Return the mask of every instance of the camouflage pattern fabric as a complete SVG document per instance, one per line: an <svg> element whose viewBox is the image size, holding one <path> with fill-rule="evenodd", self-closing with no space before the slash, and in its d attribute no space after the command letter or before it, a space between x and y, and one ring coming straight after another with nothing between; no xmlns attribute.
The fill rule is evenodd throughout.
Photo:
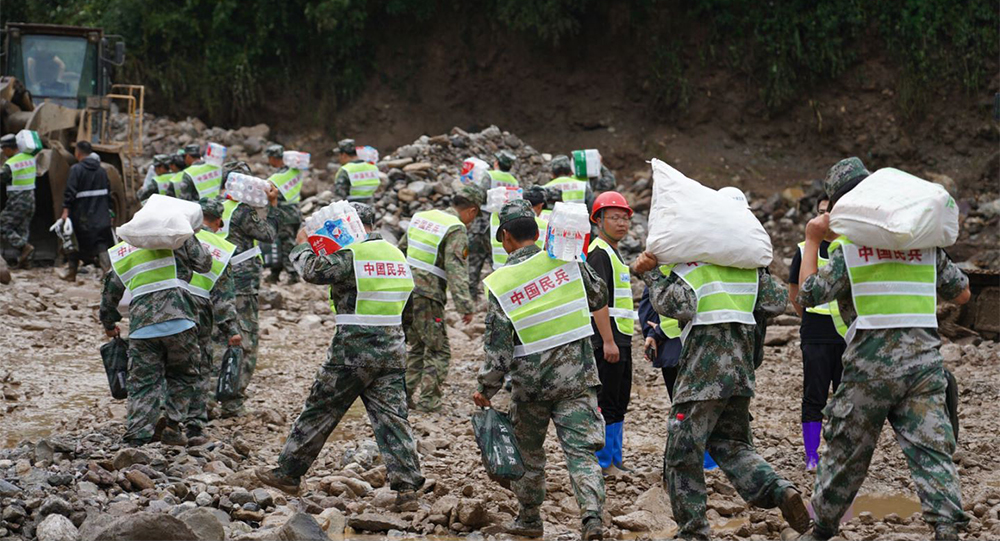
<svg viewBox="0 0 1000 541"><path fill-rule="evenodd" d="M306 473L319 454L330 435L355 400L360 396L366 409L386 471L391 489L398 491L419 489L425 482L421 474L416 446L408 420L404 389L403 370L369 367L345 366L342 361L346 344L339 340L339 332L333 340L327 361L319 370L303 409L294 424L277 461L279 472L297 480Z"/></svg>
<svg viewBox="0 0 1000 541"><path fill-rule="evenodd" d="M553 401L515 401L511 406L511 419L526 473L521 479L512 482L512 488L522 509L522 516L538 515L538 510L545 500L546 490L545 472L546 458L543 446L550 421L554 424L559 442L564 454L575 498L580 509L582 521L594 517L601 519L605 500L605 486L603 474L595 454L604 446L605 425L597 409L597 388L590 387L576 396Z"/></svg>
<svg viewBox="0 0 1000 541"><path fill-rule="evenodd" d="M407 308L411 313L407 319L410 323L406 328L406 334L409 350L407 357L405 378L407 399L422 411L435 411L441 407L442 388L447 376L451 354L444 314L444 305L437 301L414 293Z"/></svg>
<svg viewBox="0 0 1000 541"><path fill-rule="evenodd" d="M196 202L199 200L199 194L193 180L189 174L183 172L180 176L180 180L173 183L174 196L180 199ZM195 162L199 164L204 162Z"/></svg>
<svg viewBox="0 0 1000 541"><path fill-rule="evenodd" d="M474 303L478 303L482 290L482 270L485 265L489 272L492 268L492 248L490 242L490 230L489 215L481 211L467 228L469 253L468 258L470 296Z"/></svg>
<svg viewBox="0 0 1000 541"><path fill-rule="evenodd" d="M277 234L281 212L277 207L269 206L259 210L244 204L239 204L230 218L227 240L236 245L236 254L253 249L255 240L262 243L270 243L275 241ZM233 267L233 274L236 292L247 295L259 293L262 265L261 259L256 256Z"/></svg>
<svg viewBox="0 0 1000 541"><path fill-rule="evenodd" d="M191 400L203 392L199 382L198 368L201 355L198 344L198 334L195 327L173 335L147 339L129 339L128 400L126 430L122 440L135 445L148 443L152 438L155 426L161 415L161 406L169 422L179 425L186 419Z"/></svg>
<svg viewBox="0 0 1000 541"><path fill-rule="evenodd" d="M141 188L137 192L136 196L139 201L144 201L153 195L159 193L159 189L152 177L145 180ZM167 187L164 195L172 197L175 197L175 184L171 183Z"/></svg>
<svg viewBox="0 0 1000 541"><path fill-rule="evenodd" d="M244 365L241 374L239 392L239 398L220 402L223 415L232 415L242 413L245 400L247 396L246 391L256 367L259 342L259 323L258 319L259 301L257 293L250 294L236 293L235 298L235 304L237 316L237 324L239 333L242 337L242 344ZM221 354L218 360L221 364Z"/></svg>
<svg viewBox="0 0 1000 541"><path fill-rule="evenodd" d="M674 405L671 410L664 461L664 482L668 490L674 518L678 525L677 539L710 539L712 532L706 517L706 505L707 497L704 472L704 454L706 449L745 501L752 505L763 508L774 508L780 504L785 489L792 487L791 483L780 477L766 461L757 453L752 441L749 407L750 397L735 396L725 399L691 401Z"/></svg>
<svg viewBox="0 0 1000 541"><path fill-rule="evenodd" d="M350 188L350 182L348 172L341 166L336 175L334 181L334 200L348 200ZM365 198L353 198L350 200L361 202L368 204L372 204L373 197ZM366 163L361 159L355 159L349 163Z"/></svg>
<svg viewBox="0 0 1000 541"><path fill-rule="evenodd" d="M755 326L736 323L693 326L682 347L673 397L673 405L694 401L725 399L735 396L754 397L754 354L756 343ZM649 288L649 298L653 308L661 315L677 319L684 325L696 314L697 298L692 288L674 273L663 275L658 269L643 274L643 279ZM754 311L768 317L776 316L783 312L787 302L787 289L776 279L760 268L757 300Z"/></svg>
<svg viewBox="0 0 1000 541"><path fill-rule="evenodd" d="M828 197L832 197L842 188L855 179L861 177L868 177L870 173L859 158L854 157L841 160L831 167L824 180L824 189Z"/></svg>
<svg viewBox="0 0 1000 541"><path fill-rule="evenodd" d="M612 171L602 164L600 175L601 176L589 179L589 183L592 191L597 195L607 191L614 191L616 187L616 179Z"/></svg>
<svg viewBox="0 0 1000 541"><path fill-rule="evenodd" d="M14 192L7 192L7 200L6 205L0 213L0 237L12 247L20 249L28 242L30 226L35 210L35 190L25 190Z"/></svg>
<svg viewBox="0 0 1000 541"><path fill-rule="evenodd" d="M129 327L131 332L153 324L178 319L198 321L196 310L192 297L185 289L172 288L142 295L132 299L129 308ZM207 272L211 269L212 258L193 234L180 248L174 251L178 279L189 282L192 271ZM113 329L116 323L123 319L118 309L118 305L125 292L126 288L115 272L108 272L104 277L99 312L99 319L106 330Z"/></svg>
<svg viewBox="0 0 1000 541"><path fill-rule="evenodd" d="M329 361L348 366L399 370L401 374L405 369L406 347L402 326L343 325L338 328L330 349ZM305 242L292 249L291 259L305 282L330 286L330 294L339 314L352 314L356 303L357 293L354 274L353 253L348 250L342 250L325 257L316 256ZM381 239L381 235L374 231L368 236L369 241Z"/></svg>
<svg viewBox="0 0 1000 541"><path fill-rule="evenodd" d="M446 290L450 289L457 312L461 314L473 313L474 307L469 290L469 274L467 263L469 244L468 237L463 228L456 227L446 233L439 246L435 265L445 270L448 279L443 279L429 272L417 268L413 269L414 290L413 294L423 296L443 304L447 302ZM398 247L405 255L408 245L408 238L405 234L398 243ZM446 213L457 216L453 209L447 209Z"/></svg>
<svg viewBox="0 0 1000 541"><path fill-rule="evenodd" d="M186 423L188 432L201 431L208 420L208 401L213 394L212 377L217 371L214 366L213 345L213 333L217 330L227 343L230 337L239 333L235 303L235 289L228 264L210 292L210 299L194 296L192 298L197 308L198 318L198 339L201 356L198 367L199 385L203 392L198 394L191 402ZM221 353L219 359L221 364Z"/></svg>
<svg viewBox="0 0 1000 541"><path fill-rule="evenodd" d="M490 293L484 333L485 361L478 375L478 391L489 398L498 392L504 382L504 378L509 372L512 383L512 400L519 402L555 401L577 397L586 390L600 385L590 338L585 338L546 351L521 357L513 357L514 346L520 343L510 320L503 311L497 299ZM590 311L595 311L607 305L608 290L606 285L588 264L581 262L580 266ZM506 265L516 264L529 258L541 250L532 243L511 253Z"/></svg>
<svg viewBox="0 0 1000 541"><path fill-rule="evenodd" d="M279 222L277 230L277 242L281 260L280 264L274 266L277 268L281 268L289 274L289 276L297 278L297 272L291 262L290 256L291 250L296 246L295 239L298 231L301 227L303 219L301 212L297 204L284 202L280 202L278 207L280 212Z"/></svg>
<svg viewBox="0 0 1000 541"><path fill-rule="evenodd" d="M970 519L963 509L958 472L952 458L956 445L953 431L945 406L945 391L947 383L943 368L939 365L922 369L904 377L842 383L823 412L827 420L823 433L828 449L821 455L811 502L816 514L816 528L823 532L835 534L841 518L853 501L865 478L884 423L888 419L896 434L896 439L907 461L920 500L924 518L931 526L948 523L963 527Z"/></svg>

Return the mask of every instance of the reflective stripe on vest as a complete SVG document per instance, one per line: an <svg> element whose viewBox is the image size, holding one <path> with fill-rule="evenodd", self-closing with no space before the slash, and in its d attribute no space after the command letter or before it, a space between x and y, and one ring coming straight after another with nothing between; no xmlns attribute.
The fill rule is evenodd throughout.
<svg viewBox="0 0 1000 541"><path fill-rule="evenodd" d="M836 330L842 338L846 335L848 328L840 315L839 308L836 301L822 304L815 307L811 307L804 309L808 312L820 315L830 315L833 321ZM817 253L817 270L822 268L829 263L829 258L824 258ZM804 256L804 250L805 242L800 242L798 245L800 252L800 258ZM829 246L828 248L828 256L829 254Z"/></svg>
<svg viewBox="0 0 1000 541"><path fill-rule="evenodd" d="M160 175L154 176L152 180L153 180L157 187L158 193L162 195L165 195L167 191L174 181L176 174L174 173L168 173Z"/></svg>
<svg viewBox="0 0 1000 541"><path fill-rule="evenodd" d="M682 333L680 324L678 320L658 314L659 318L661 331L665 334L668 339L672 339L680 337ZM663 265L658 268L665 277L671 273L672 266L668 265Z"/></svg>
<svg viewBox="0 0 1000 541"><path fill-rule="evenodd" d="M461 227L464 231L465 227L458 217L439 210L431 210L416 213L411 219L407 232L407 243L406 262L413 268L428 272L443 279L447 279L446 271L436 265L440 245L447 233L456 227Z"/></svg>
<svg viewBox="0 0 1000 541"><path fill-rule="evenodd" d="M89 190L78 192L75 194L76 199L105 196L109 193L108 189L99 189L95 190Z"/></svg>
<svg viewBox="0 0 1000 541"><path fill-rule="evenodd" d="M349 199L366 199L372 197L380 184L378 173L378 169L375 165L365 162L361 163L347 163L342 166L347 173L350 184Z"/></svg>
<svg viewBox="0 0 1000 541"><path fill-rule="evenodd" d="M562 201L567 202L586 203L586 194L587 182L573 177L558 177L546 184L544 188L557 188L561 191L562 197Z"/></svg>
<svg viewBox="0 0 1000 541"><path fill-rule="evenodd" d="M354 314L336 314L336 324L343 325L395 326L402 324L402 314L406 303L414 287L411 271L402 252L386 241L380 239L358 243L354 243L344 248L352 252L357 294ZM337 312L331 298L330 304L332 311Z"/></svg>
<svg viewBox="0 0 1000 541"><path fill-rule="evenodd" d="M490 213L490 239L492 258L492 266L494 270L498 269L504 266L508 259L508 255L501 242L496 241L496 234L499 227L499 212Z"/></svg>
<svg viewBox="0 0 1000 541"><path fill-rule="evenodd" d="M634 321L638 320L638 315L634 308L634 303L631 285L629 267L622 262L615 250L603 239L598 238L593 241L588 248L588 254L596 249L600 249L606 252L610 260L613 276L613 284L608 284L609 288L613 290L613 301L609 304L608 313L614 319L618 332L630 336L634 333Z"/></svg>
<svg viewBox="0 0 1000 541"><path fill-rule="evenodd" d="M300 194L303 182L303 175L301 170L292 168L276 173L267 179L276 186L282 194L285 200L290 203L298 203L300 200Z"/></svg>
<svg viewBox="0 0 1000 541"><path fill-rule="evenodd" d="M242 203L232 199L227 198L223 202L222 226L220 230L222 239L227 239L230 231L231 219L237 207ZM230 264L234 267L250 259L255 256L260 256L261 261L263 261L258 241L254 240L254 247L231 257Z"/></svg>
<svg viewBox="0 0 1000 541"><path fill-rule="evenodd" d="M543 210L541 214L535 218L539 231L539 237L536 243L537 247L544 249L547 236L547 230L549 218L551 215L551 211L547 210Z"/></svg>
<svg viewBox="0 0 1000 541"><path fill-rule="evenodd" d="M730 322L751 325L756 325L753 310L756 302L758 283L758 271L754 269L741 269L719 266L706 263L689 263L676 265L671 269L694 290L697 298L697 308L695 316L689 325L685 327L685 334L695 325L707 325Z"/></svg>
<svg viewBox="0 0 1000 541"><path fill-rule="evenodd" d="M897 251L872 248L855 244L842 235L830 245L829 250L842 249L851 285L851 292L857 317L848 329L845 339L849 344L858 329L910 328L937 328L936 305L936 249Z"/></svg>
<svg viewBox="0 0 1000 541"><path fill-rule="evenodd" d="M17 153L6 161L6 165L10 167L12 175L12 181L11 185L6 187L8 192L34 190L35 188L37 170L35 157L26 153Z"/></svg>
<svg viewBox="0 0 1000 541"><path fill-rule="evenodd" d="M160 250L151 250L134 247L123 241L108 250L113 270L131 294L132 299L145 294L177 287L185 287L186 282L178 279L173 251L168 249Z"/></svg>
<svg viewBox="0 0 1000 541"><path fill-rule="evenodd" d="M517 179L512 174L508 172L496 170L489 170L488 174L491 180L490 189L502 186L518 187L519 184Z"/></svg>
<svg viewBox="0 0 1000 541"><path fill-rule="evenodd" d="M545 351L591 336L593 332L590 320L590 312L579 264L551 258L544 252L540 252L519 263L505 266L491 273L483 282L498 301L504 312L511 321L521 344L514 347L514 357L520 357Z"/></svg>
<svg viewBox="0 0 1000 541"><path fill-rule="evenodd" d="M236 249L235 245L226 240L220 235L211 231L202 229L196 235L202 246L212 257L212 267L208 273L193 273L190 281L187 285L188 291L197 296L209 299L211 291L229 263Z"/></svg>
<svg viewBox="0 0 1000 541"><path fill-rule="evenodd" d="M219 195L221 187L222 171L220 167L206 163L189 166L184 172L191 177L198 192L199 198L205 198L210 199Z"/></svg>

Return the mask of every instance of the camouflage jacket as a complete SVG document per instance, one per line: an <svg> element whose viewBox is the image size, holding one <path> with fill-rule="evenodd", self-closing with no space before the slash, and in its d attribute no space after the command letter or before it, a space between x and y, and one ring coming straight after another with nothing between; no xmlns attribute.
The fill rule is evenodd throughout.
<svg viewBox="0 0 1000 541"><path fill-rule="evenodd" d="M489 304L485 322L484 346L485 350L485 361L478 374L478 390L489 398L497 393L503 384L505 375L509 373L512 381L512 399L518 402L559 400L576 396L586 389L600 385L593 349L589 338L584 338L543 352L520 357L513 357L514 348L519 342L512 323L493 294L489 294ZM608 305L608 287L588 264L581 261L580 265L590 310L594 311ZM507 265L515 264L527 259L541 250L533 243L510 254Z"/></svg>
<svg viewBox="0 0 1000 541"><path fill-rule="evenodd" d="M348 200L351 183L346 169L341 166L336 175L334 181L334 192L335 200ZM375 198L371 197L370 198L358 199L352 199L360 202L370 203ZM364 162L364 160L358 159L349 162L359 164Z"/></svg>
<svg viewBox="0 0 1000 541"><path fill-rule="evenodd" d="M404 332L401 326L342 325L337 328L328 352L328 364L385 369L404 369L406 353ZM353 314L356 303L357 293L352 251L344 249L328 256L317 256L306 242L291 249L290 258L303 280L310 283L330 286L329 296L339 314ZM368 241L382 239L376 231L368 236Z"/></svg>
<svg viewBox="0 0 1000 541"><path fill-rule="evenodd" d="M276 241L279 221L281 211L276 207L266 206L266 218L262 219L258 210L246 204L239 204L230 218L227 240L237 246L236 255L254 248L254 241L268 243ZM259 257L253 257L237 265L232 269L236 294L255 294L259 292L260 281L263 265Z"/></svg>
<svg viewBox="0 0 1000 541"><path fill-rule="evenodd" d="M463 228L454 228L444 236L439 246L435 265L444 269L447 275L447 280L420 269L413 268L413 277L415 285L414 294L419 295L446 304L447 300L446 291L450 285L451 294L458 312L462 314L472 313L474 309L469 286L468 255L468 236ZM408 246L408 237L404 234L397 247L405 254ZM456 215L453 209L447 209L446 213Z"/></svg>
<svg viewBox="0 0 1000 541"><path fill-rule="evenodd" d="M591 189L596 195L607 191L611 191L615 190L616 184L616 179L613 173L606 167L602 163L600 175L599 177L591 178L589 182Z"/></svg>
<svg viewBox="0 0 1000 541"><path fill-rule="evenodd" d="M757 343L755 326L737 323L720 323L693 326L683 342L672 403L677 404L696 401L723 399L735 396L755 396L754 354ZM673 273L664 276L658 269L643 274L643 280L649 288L649 301L658 314L677 319L684 325L691 321L697 310L697 298L693 289L682 279ZM772 317L782 313L787 303L787 292L783 284L762 269L758 269L758 292L754 311L756 316Z"/></svg>
<svg viewBox="0 0 1000 541"><path fill-rule="evenodd" d="M165 290L149 293L133 298L129 306L129 325L130 333L149 325L177 319L197 320L193 298L185 289L172 288ZM204 250L196 237L192 235L179 249L174 250L177 278L189 282L193 272L207 272L211 269L212 259L210 254ZM99 312L99 318L105 329L110 330L123 319L118 309L118 305L127 289L115 271L105 274Z"/></svg>
<svg viewBox="0 0 1000 541"><path fill-rule="evenodd" d="M173 184L174 194L177 198L195 202L199 201L199 194L193 180L190 175L182 172L181 180Z"/></svg>
<svg viewBox="0 0 1000 541"><path fill-rule="evenodd" d="M468 244L470 254L474 253L483 254L492 254L490 238L490 213L481 210L472 223L467 226Z"/></svg>
<svg viewBox="0 0 1000 541"><path fill-rule="evenodd" d="M848 345L842 359L844 381L862 381L876 379L893 379L902 377L943 362L939 350L940 338L936 329L929 328L858 329L853 339ZM851 293L851 287L843 252L838 249L829 254L829 262L800 286L797 302L804 307L813 307L836 299L842 319L849 325L856 319L857 314ZM942 249L938 249L936 258L937 286L938 295L945 299L951 299L959 295L968 285L968 278L950 259Z"/></svg>

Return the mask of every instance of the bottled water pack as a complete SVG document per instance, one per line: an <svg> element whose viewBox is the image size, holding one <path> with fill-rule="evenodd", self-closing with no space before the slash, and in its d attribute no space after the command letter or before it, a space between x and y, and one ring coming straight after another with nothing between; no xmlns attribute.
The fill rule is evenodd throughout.
<svg viewBox="0 0 1000 541"><path fill-rule="evenodd" d="M203 159L206 163L220 167L222 167L225 161L227 154L227 147L219 144L210 142L207 145L206 151Z"/></svg>
<svg viewBox="0 0 1000 541"><path fill-rule="evenodd" d="M579 178L595 178L600 176L601 170L601 157L598 150L594 149L589 149L585 150L576 150L572 151L572 160L574 175Z"/></svg>
<svg viewBox="0 0 1000 541"><path fill-rule="evenodd" d="M466 184L473 183L485 187L483 181L488 175L489 165L484 161L478 158L470 157L463 162L460 177L461 183Z"/></svg>
<svg viewBox="0 0 1000 541"><path fill-rule="evenodd" d="M523 199L523 189L504 186L498 186L498 187L487 190L487 202L483 209L492 213L500 212L504 205L511 201Z"/></svg>
<svg viewBox="0 0 1000 541"><path fill-rule="evenodd" d="M355 242L361 242L367 238L367 234L358 214L352 205L345 201L336 201L316 211L305 220L304 226L308 234L308 241L315 254L322 256L332 254L345 247Z"/></svg>
<svg viewBox="0 0 1000 541"><path fill-rule="evenodd" d="M284 165L290 168L303 170L310 168L311 156L309 153L288 150L290 151L284 151L282 158Z"/></svg>
<svg viewBox="0 0 1000 541"><path fill-rule="evenodd" d="M227 197L234 200L247 204L253 207L264 207L268 205L267 194L271 185L269 181L256 177L234 172L229 175L225 188Z"/></svg>
<svg viewBox="0 0 1000 541"><path fill-rule="evenodd" d="M374 165L378 162L379 156L378 150L371 146L366 146L360 147L356 147L356 152L358 157L366 162L370 163Z"/></svg>
<svg viewBox="0 0 1000 541"><path fill-rule="evenodd" d="M550 217L546 234L545 249L550 257L566 261L584 261L586 257L586 250L589 243L590 223L586 205L579 203L557 202Z"/></svg>

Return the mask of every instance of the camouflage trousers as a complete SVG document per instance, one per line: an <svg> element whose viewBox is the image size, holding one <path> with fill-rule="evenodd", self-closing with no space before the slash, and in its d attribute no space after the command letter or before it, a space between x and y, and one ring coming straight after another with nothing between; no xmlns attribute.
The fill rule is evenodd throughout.
<svg viewBox="0 0 1000 541"><path fill-rule="evenodd" d="M325 443L351 405L360 397L366 409L382 459L386 466L390 487L394 490L416 490L424 484L424 478L421 474L415 443L408 420L403 385L403 370L394 369L347 366L328 361L319 369L302 411L295 422L278 459L278 468L284 475L298 479L306 473L321 451Z"/></svg>
<svg viewBox="0 0 1000 541"><path fill-rule="evenodd" d="M409 344L405 378L407 399L414 403L421 409L428 411L437 410L441 405L442 388L447 376L451 354L444 316L444 307L440 302L414 294L411 298L412 319L406 333Z"/></svg>
<svg viewBox="0 0 1000 541"><path fill-rule="evenodd" d="M14 248L20 249L28 242L30 225L35 209L35 195L33 190L17 192L8 192L8 200L0 215L0 238Z"/></svg>
<svg viewBox="0 0 1000 541"><path fill-rule="evenodd" d="M704 473L704 453L706 449L743 499L750 504L762 508L773 508L779 506L784 490L792 486L790 482L780 477L756 451L752 441L749 407L750 397L736 397L725 399L686 402L674 405L671 410L664 460L664 481L668 489L674 518L678 525L677 537L684 539L710 539L711 531L706 515L706 489Z"/></svg>
<svg viewBox="0 0 1000 541"><path fill-rule="evenodd" d="M278 250L281 258L281 262L273 267L275 269L283 268L286 273L291 277L298 277L297 271L292 264L289 256L292 249L296 246L295 239L298 231L301 227L302 217L296 204L279 205L281 212L277 233L277 238Z"/></svg>
<svg viewBox="0 0 1000 541"><path fill-rule="evenodd" d="M259 301L257 293L246 294L237 293L235 297L235 305L237 313L237 323L242 340L244 365L240 380L240 398L221 402L222 414L237 414L241 412L246 398L246 391L256 367L259 341L259 323L258 319ZM218 366L213 369L217 373ZM216 347L220 347L217 342ZM222 357L219 355L220 362Z"/></svg>
<svg viewBox="0 0 1000 541"><path fill-rule="evenodd" d="M189 433L201 432L208 421L208 403L212 395L213 356L212 337L214 326L214 313L212 303L207 299L192 296L198 313L197 329L200 354L197 370L199 392L192 397L185 422L186 428Z"/></svg>
<svg viewBox="0 0 1000 541"><path fill-rule="evenodd" d="M604 446L605 429L603 419L597 409L597 392L594 387L575 397L557 401L513 402L511 408L511 419L525 469L525 475L511 485L521 507L522 516L537 516L546 494L545 472L546 458L543 446L550 421L555 425L557 437L564 453L574 494L581 512L582 521L592 517L601 517L605 498L605 487L603 474L594 453Z"/></svg>
<svg viewBox="0 0 1000 541"><path fill-rule="evenodd" d="M198 368L201 356L198 344L198 332L194 327L180 333L157 338L129 340L129 369L127 381L128 399L125 441L140 444L150 441L153 436L155 426L161 415L161 406L165 411L166 418L173 424L178 425L186 420L192 399L200 393Z"/></svg>
<svg viewBox="0 0 1000 541"><path fill-rule="evenodd" d="M816 528L832 534L836 532L841 518L852 503L865 478L884 423L887 419L895 432L897 442L906 458L920 500L925 520L932 525L939 523L966 524L970 518L963 512L958 474L952 458L956 445L952 426L945 406L947 381L942 367L938 365L896 380L843 381L824 411L827 422L823 433L828 448L821 456L811 502L816 514Z"/></svg>

